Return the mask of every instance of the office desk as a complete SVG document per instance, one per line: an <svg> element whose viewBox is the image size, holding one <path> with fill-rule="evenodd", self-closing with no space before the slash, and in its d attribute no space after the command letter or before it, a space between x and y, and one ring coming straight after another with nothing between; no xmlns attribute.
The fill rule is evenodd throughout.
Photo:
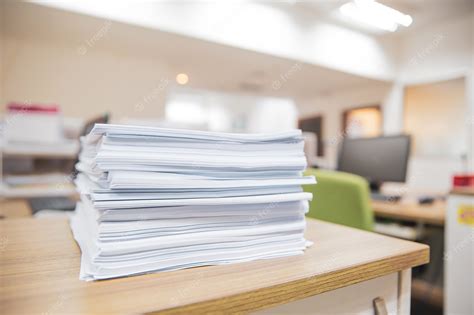
<svg viewBox="0 0 474 315"><path fill-rule="evenodd" d="M25 199L10 199L6 200L0 200L0 219L14 219L21 218L32 217L32 212L30 207L28 203Z"/></svg>
<svg viewBox="0 0 474 315"><path fill-rule="evenodd" d="M45 143L40 144L30 143L10 143L4 144L0 146L1 152L3 156L10 157L19 157L42 158L49 158L53 159L55 158L76 159L79 151L80 145L79 140L70 140L62 142L49 144Z"/></svg>
<svg viewBox="0 0 474 315"><path fill-rule="evenodd" d="M446 202L438 201L430 205L420 205L413 201L402 200L398 202L391 202L372 200L372 206L375 216L378 217L399 220L409 221L417 223L417 227L413 229L415 235L414 239L419 239L424 237L424 230L425 224L430 224L442 229L445 223L446 209L447 207ZM412 295L436 307L443 307L443 288L433 284L425 280L419 278L412 281ZM436 267L443 264L443 245L437 241L431 253L431 261L434 261L425 272L425 274L440 274ZM382 230L375 228L381 233L403 238L407 234L393 231Z"/></svg>
<svg viewBox="0 0 474 315"><path fill-rule="evenodd" d="M402 200L397 202L392 202L372 200L372 206L375 216L387 218L404 220L430 224L434 225L443 226L445 221L446 203L442 201L437 201L430 205L420 205L413 201L411 202Z"/></svg>
<svg viewBox="0 0 474 315"><path fill-rule="evenodd" d="M2 240L0 266L0 308L4 314L29 313L144 313L161 311L168 313L248 312L269 308L273 310L287 306L281 304L289 303L290 313L299 312L309 300L312 313L318 309L323 313L331 311L351 313L371 311L373 298L382 297L385 301L390 313L407 314L409 309L411 268L428 262L429 250L427 246L315 220L308 220L307 238L315 244L300 256L220 266L205 267L94 282L79 281L80 251L73 239L67 221L62 219L18 219L0 222Z"/></svg>

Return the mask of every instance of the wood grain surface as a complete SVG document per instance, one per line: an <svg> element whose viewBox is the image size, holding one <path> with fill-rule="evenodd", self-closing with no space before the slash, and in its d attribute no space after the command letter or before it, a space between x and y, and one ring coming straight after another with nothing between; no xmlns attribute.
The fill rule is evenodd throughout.
<svg viewBox="0 0 474 315"><path fill-rule="evenodd" d="M27 314L42 313L53 314L76 313L151 313L155 312L178 313L246 312L265 308L311 296L427 263L429 258L429 248L424 245L309 219L306 236L315 243L304 255L294 257L259 261L221 266L213 266L93 282L79 281L80 251L73 239L67 221L63 219L17 219L0 221L0 311L4 314Z"/></svg>
<svg viewBox="0 0 474 315"><path fill-rule="evenodd" d="M32 212L30 207L28 203L25 199L13 199L9 200L0 200L0 219L15 219L19 218L32 217Z"/></svg>
<svg viewBox="0 0 474 315"><path fill-rule="evenodd" d="M429 205L420 205L414 202L397 201L397 202L378 201L372 200L372 207L375 215L381 217L405 220L418 222L422 222L435 225L444 225L446 209L446 203L442 201L437 201Z"/></svg>
<svg viewBox="0 0 474 315"><path fill-rule="evenodd" d="M464 195L470 196L474 196L474 187L470 186L468 187L454 187L451 192L451 194Z"/></svg>

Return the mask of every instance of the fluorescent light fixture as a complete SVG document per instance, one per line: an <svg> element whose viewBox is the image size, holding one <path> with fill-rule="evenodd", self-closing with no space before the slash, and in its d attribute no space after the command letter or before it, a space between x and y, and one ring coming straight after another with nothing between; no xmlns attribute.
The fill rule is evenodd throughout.
<svg viewBox="0 0 474 315"><path fill-rule="evenodd" d="M377 2L374 0L353 0L353 1L345 4L340 7L341 14L361 23L369 25L373 27L392 32L396 31L399 25L406 27L408 27L413 21L410 15L407 15L397 10Z"/></svg>

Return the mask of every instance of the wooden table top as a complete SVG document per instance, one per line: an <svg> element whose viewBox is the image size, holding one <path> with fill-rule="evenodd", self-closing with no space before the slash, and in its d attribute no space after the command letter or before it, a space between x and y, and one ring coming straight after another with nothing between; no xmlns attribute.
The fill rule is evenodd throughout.
<svg viewBox="0 0 474 315"><path fill-rule="evenodd" d="M79 281L80 251L72 237L68 223L65 219L34 219L0 220L0 308L4 314L35 313L145 313L162 311L166 313L213 312L243 312L261 309L289 302L371 279L426 263L429 259L429 249L426 245L415 243L315 220L309 219L306 236L315 243L304 255L221 266L214 266L92 282Z"/></svg>
<svg viewBox="0 0 474 315"><path fill-rule="evenodd" d="M446 203L442 201L437 201L430 205L420 205L414 202L407 202L403 200L395 202L372 200L372 207L375 215L381 217L404 220L420 222L436 225L444 225L446 209Z"/></svg>
<svg viewBox="0 0 474 315"><path fill-rule="evenodd" d="M468 187L456 187L452 189L451 194L461 195L474 196L474 187L470 186Z"/></svg>
<svg viewBox="0 0 474 315"><path fill-rule="evenodd" d="M0 219L12 219L32 217L32 212L30 207L28 203L25 199L11 199L9 200L0 200Z"/></svg>

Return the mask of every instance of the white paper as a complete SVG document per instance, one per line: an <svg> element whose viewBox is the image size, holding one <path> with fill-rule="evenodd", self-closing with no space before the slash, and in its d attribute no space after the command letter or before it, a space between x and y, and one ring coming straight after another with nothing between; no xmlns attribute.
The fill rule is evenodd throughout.
<svg viewBox="0 0 474 315"><path fill-rule="evenodd" d="M301 185L316 183L314 177L301 174L306 166L303 150L303 139L299 130L267 134L235 134L147 127L97 124L88 136L81 138L82 148L76 168L80 173L75 180L81 199L71 220L71 228L82 252L80 280L99 280L160 271L168 271L199 266L218 265L302 254L309 244L304 238L305 220L312 194L303 192Z"/></svg>

